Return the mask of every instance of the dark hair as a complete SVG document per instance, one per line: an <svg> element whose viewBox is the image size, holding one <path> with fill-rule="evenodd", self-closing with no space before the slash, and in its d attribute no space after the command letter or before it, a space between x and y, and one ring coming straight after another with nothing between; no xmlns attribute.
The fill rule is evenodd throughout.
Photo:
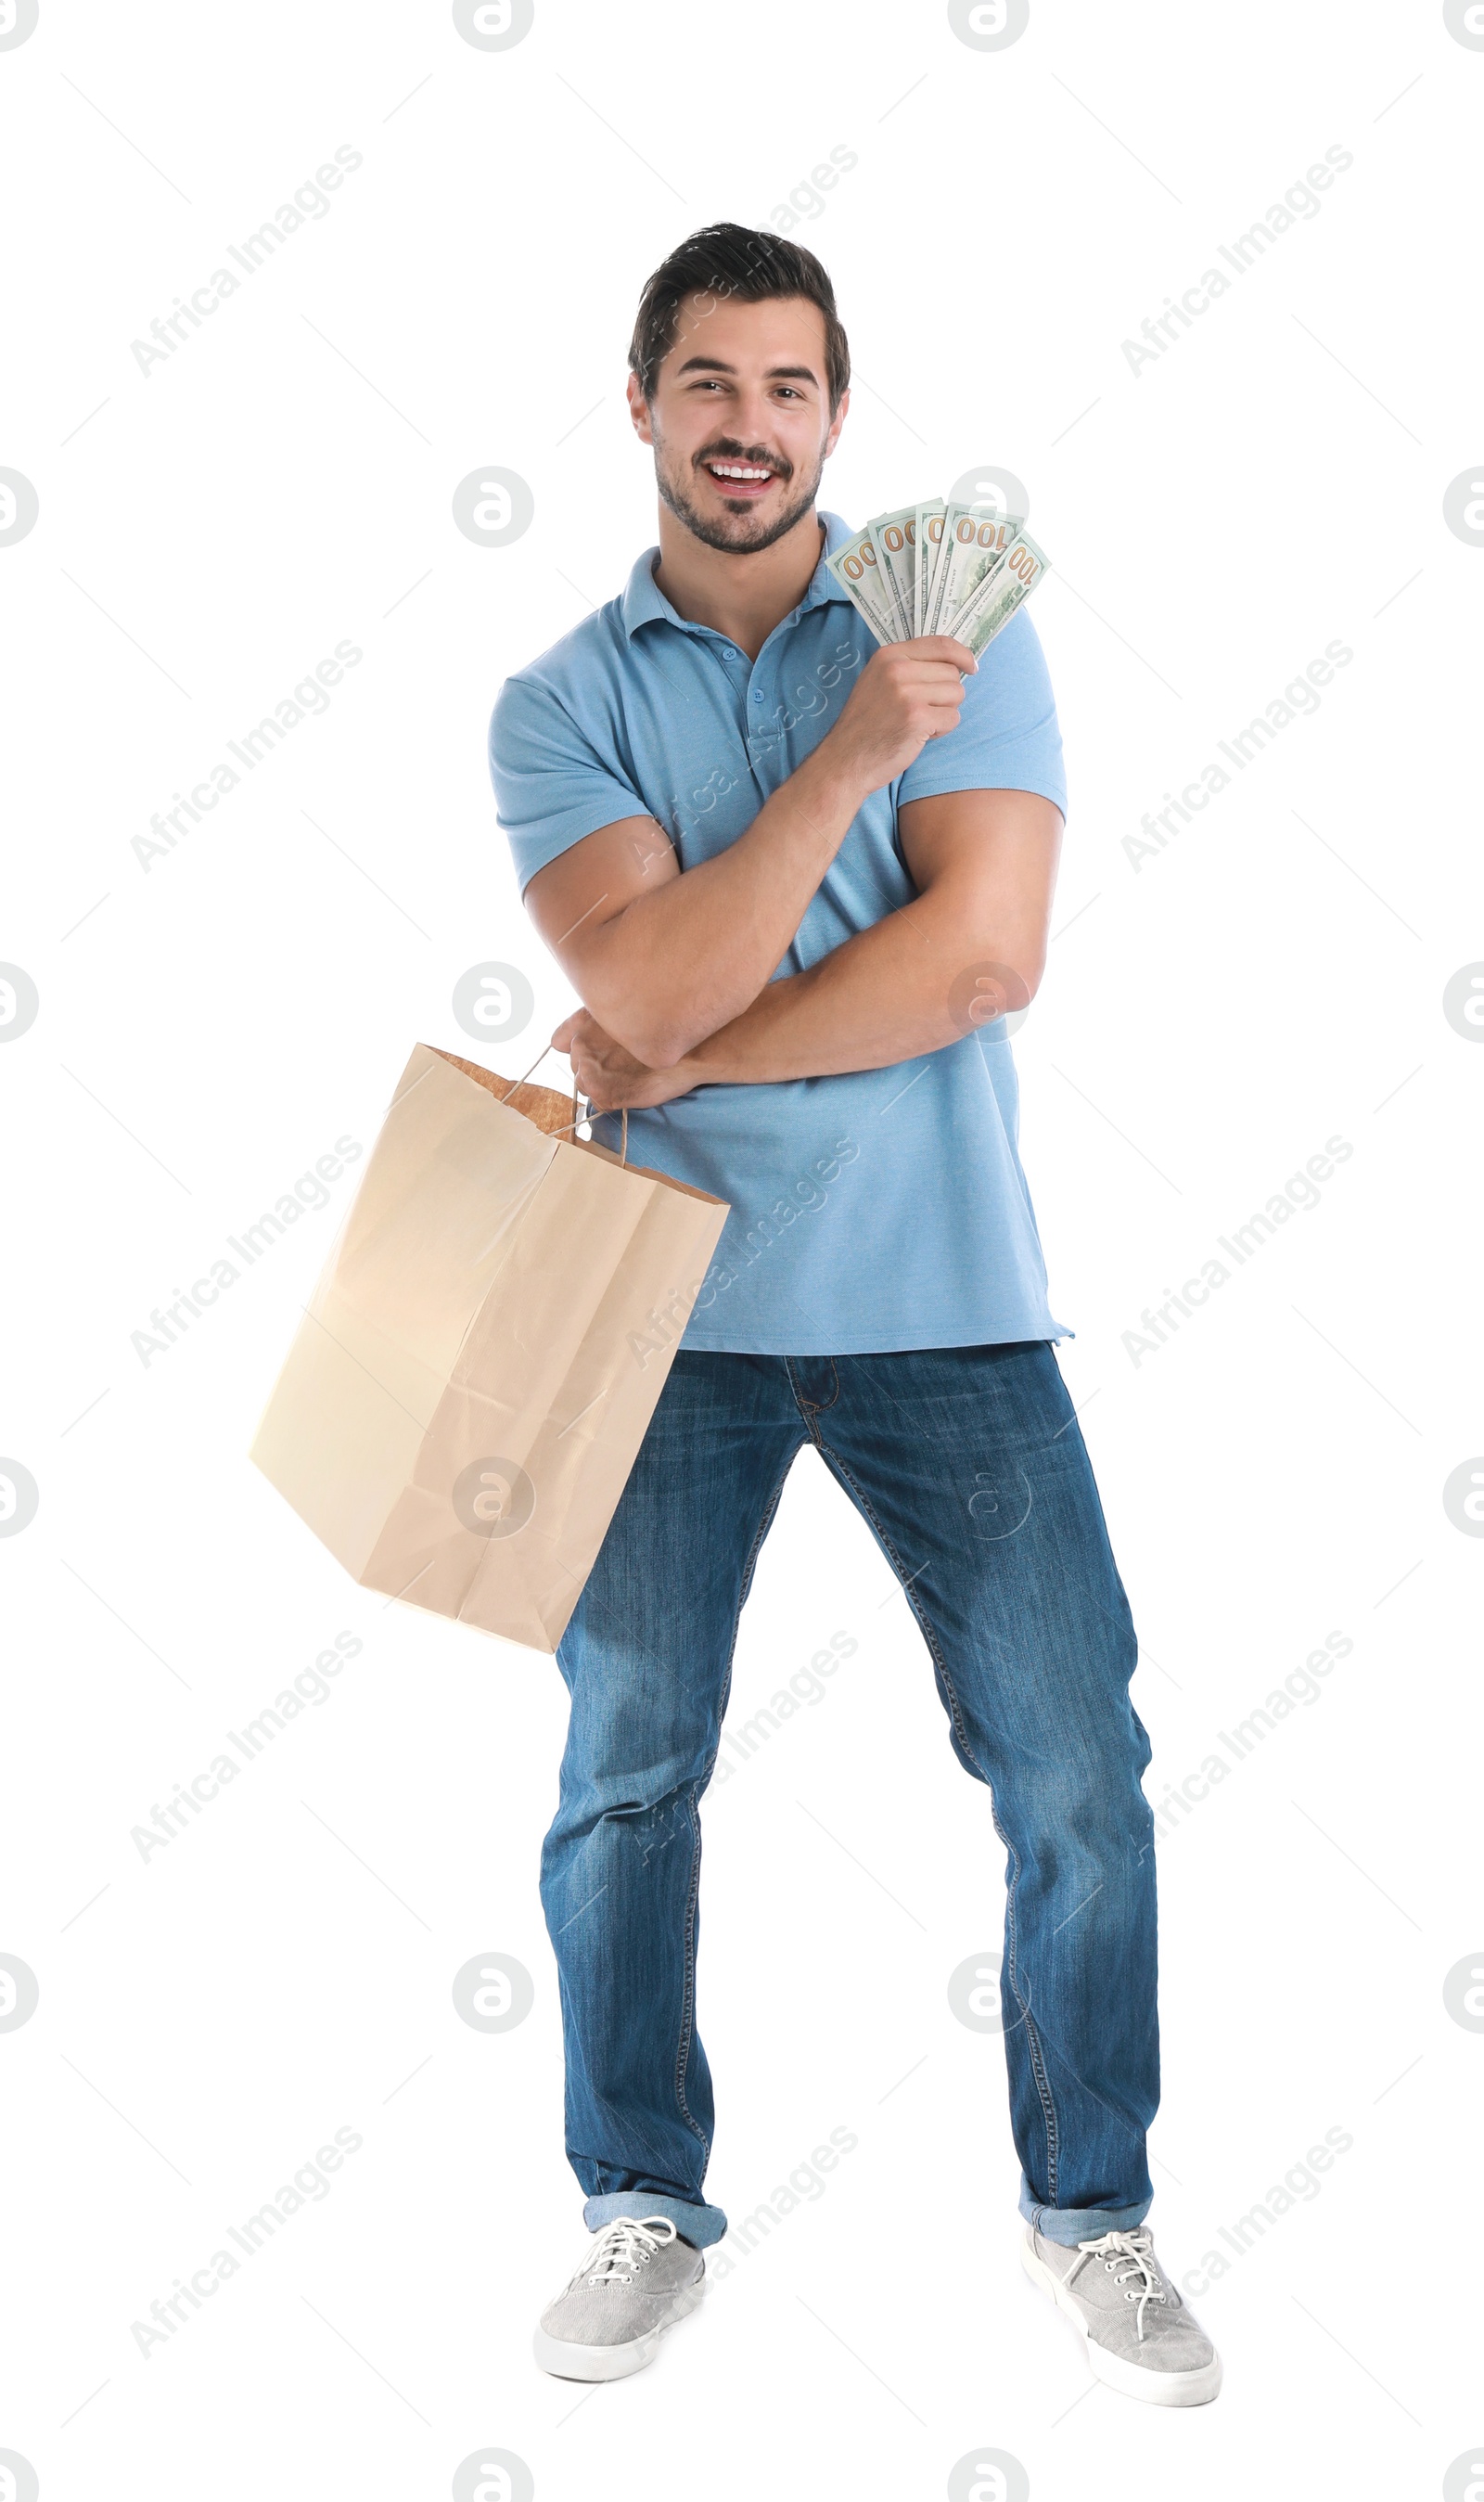
<svg viewBox="0 0 1484 2502"><path fill-rule="evenodd" d="M658 367L675 343L680 304L689 294L699 292L745 302L801 296L820 308L825 323L826 379L831 415L837 407L850 380L849 344L837 315L832 285L822 263L811 252L773 233L723 222L695 231L671 253L647 281L641 297L629 351L629 364L646 398L651 397Z"/></svg>

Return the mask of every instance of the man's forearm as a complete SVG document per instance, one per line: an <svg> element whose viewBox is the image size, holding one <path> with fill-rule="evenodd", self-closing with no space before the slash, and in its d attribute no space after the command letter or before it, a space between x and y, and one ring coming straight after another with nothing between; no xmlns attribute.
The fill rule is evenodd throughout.
<svg viewBox="0 0 1484 2502"><path fill-rule="evenodd" d="M866 794L859 769L826 740L766 802L751 826L722 853L640 896L594 932L584 972L584 998L599 1021L619 1032L640 1001L648 1024L643 1056L656 1065L671 1065L691 1043L737 1016L767 983L786 952Z"/></svg>
<svg viewBox="0 0 1484 2502"><path fill-rule="evenodd" d="M961 908L950 896L924 896L848 940L806 972L771 981L742 1014L691 1049L672 1073L690 1076L691 1085L773 1082L892 1065L939 1050L970 1031L978 1012L1026 1003L1039 971L1038 961L1029 966L1030 978L1008 984L1010 997L996 997L993 987L972 991L971 967L995 958L996 945L1011 952L996 959L1008 968L1025 949L1012 938L977 946L963 928Z"/></svg>
<svg viewBox="0 0 1484 2502"><path fill-rule="evenodd" d="M1058 804L1036 793L992 787L913 799L897 820L901 857L919 892L912 900L850 938L803 973L768 981L737 1015L697 1037L686 1053L659 1067L646 1062L585 1009L566 1022L555 1039L571 1052L578 1080L597 1110L658 1106L709 1085L773 1083L897 1065L930 1056L1008 1010L1024 1009L1039 985L1046 959L1062 821Z"/></svg>

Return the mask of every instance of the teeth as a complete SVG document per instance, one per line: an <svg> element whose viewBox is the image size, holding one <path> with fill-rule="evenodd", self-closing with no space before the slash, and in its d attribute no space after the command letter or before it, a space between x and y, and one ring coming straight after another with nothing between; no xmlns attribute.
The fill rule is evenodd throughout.
<svg viewBox="0 0 1484 2502"><path fill-rule="evenodd" d="M713 475L751 481L767 479L773 474L770 470L715 463L710 463L710 467Z"/></svg>

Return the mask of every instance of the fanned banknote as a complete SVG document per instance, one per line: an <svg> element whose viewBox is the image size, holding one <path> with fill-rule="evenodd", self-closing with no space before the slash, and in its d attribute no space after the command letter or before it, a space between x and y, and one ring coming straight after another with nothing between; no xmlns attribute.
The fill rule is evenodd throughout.
<svg viewBox="0 0 1484 2502"><path fill-rule="evenodd" d="M978 658L1050 568L1045 553L1028 536L1023 518L980 505L950 504L935 497L878 516L826 560L830 569L881 644L933 634L949 635L965 644Z"/></svg>
<svg viewBox="0 0 1484 2502"><path fill-rule="evenodd" d="M898 623L897 639L910 639L913 633L914 583L916 564L916 505L910 505L873 518L868 524L884 584L890 593Z"/></svg>
<svg viewBox="0 0 1484 2502"><path fill-rule="evenodd" d="M942 536L945 508L942 497L919 502L916 509L913 628L915 637L923 632L928 594Z"/></svg>
<svg viewBox="0 0 1484 2502"><path fill-rule="evenodd" d="M826 559L828 568L882 644L904 639L899 630L894 599L885 582L869 526L861 529Z"/></svg>
<svg viewBox="0 0 1484 2502"><path fill-rule="evenodd" d="M1044 554L1022 528L992 573L985 577L974 596L946 629L973 653L977 659L1038 583L1050 564Z"/></svg>
<svg viewBox="0 0 1484 2502"><path fill-rule="evenodd" d="M950 506L945 514L940 547L933 574L933 616L936 621L953 618L966 608L989 573L993 571L1024 525L1024 517L993 514L969 506ZM924 631L944 631L947 626L939 623L925 626Z"/></svg>

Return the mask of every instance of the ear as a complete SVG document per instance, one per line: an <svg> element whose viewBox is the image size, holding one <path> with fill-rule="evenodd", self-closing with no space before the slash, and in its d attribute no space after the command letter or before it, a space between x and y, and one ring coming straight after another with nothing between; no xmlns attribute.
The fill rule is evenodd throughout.
<svg viewBox="0 0 1484 2502"><path fill-rule="evenodd" d="M843 393L837 410L832 420L826 441L824 455L826 458L834 452L850 406L850 392L848 388Z"/></svg>
<svg viewBox="0 0 1484 2502"><path fill-rule="evenodd" d="M628 408L635 432L641 442L653 446L654 438L648 403L641 389L637 376L630 372L625 386Z"/></svg>

